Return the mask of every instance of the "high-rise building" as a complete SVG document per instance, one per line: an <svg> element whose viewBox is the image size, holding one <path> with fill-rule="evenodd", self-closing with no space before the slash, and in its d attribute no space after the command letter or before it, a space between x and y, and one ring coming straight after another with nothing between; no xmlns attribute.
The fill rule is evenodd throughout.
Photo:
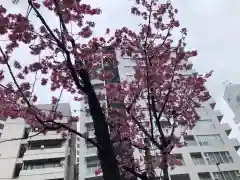
<svg viewBox="0 0 240 180"><path fill-rule="evenodd" d="M56 130L52 131L48 131L45 135L39 132L37 128L32 129L25 123L24 119L19 118L13 119L8 118L8 119L1 118L0 123L1 130L0 147L0 179L3 180L7 179L28 180L73 180L78 179L76 164L75 148L76 140L76 134L70 134L64 138L61 133L57 133ZM67 123L71 114L70 108L70 104L60 103L57 110L61 112L64 117L61 121L63 123ZM51 103L37 106L47 112L51 111L52 107ZM71 128L76 129L76 123L73 123Z"/></svg>
<svg viewBox="0 0 240 180"><path fill-rule="evenodd" d="M226 85L224 94L224 98L227 103L231 109L234 114L234 118L233 119L236 124L240 123L240 84L233 84L229 83L227 84Z"/></svg>
<svg viewBox="0 0 240 180"><path fill-rule="evenodd" d="M173 149L172 153L176 155L177 159L181 160L181 163L177 165L174 169L169 169L169 172L171 180L240 180L240 159L236 151L239 149L240 145L237 139L229 139L228 136L231 131L230 125L220 123L223 116L221 112L217 110L214 110L215 103L213 99L208 100L210 101L204 103L201 108L196 109L197 113L199 114L200 118L193 130L186 130L187 135L182 136L185 142L185 146ZM79 145L80 149L79 156L79 180L102 180L101 174L95 175L95 171L99 168L99 161L97 157L97 149L91 144L80 138ZM134 63L131 57L122 57L117 50L115 54L117 60L119 60L118 68L119 80L133 78L134 71L133 70ZM95 138L94 132L93 123L90 115L86 108L86 112L82 112L80 124L80 132L84 133L87 132L90 137ZM97 92L101 91L100 88L104 86L105 82L95 79L92 82L94 87ZM192 69L185 73L187 74L198 73ZM134 155L138 156L142 156L138 150L135 150ZM161 169L156 169L157 176L161 176ZM176 133L181 132L183 127L179 127ZM83 102L82 107L88 106Z"/></svg>

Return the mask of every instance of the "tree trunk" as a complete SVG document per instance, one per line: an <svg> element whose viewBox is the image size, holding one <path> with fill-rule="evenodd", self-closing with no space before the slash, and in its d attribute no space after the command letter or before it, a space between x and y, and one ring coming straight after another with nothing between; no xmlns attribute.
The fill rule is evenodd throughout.
<svg viewBox="0 0 240 180"><path fill-rule="evenodd" d="M95 131L96 138L97 142L103 149L98 149L98 156L100 160L100 164L102 169L103 175L104 180L121 180L121 178L119 170L117 164L117 162L112 144L110 140L110 135L108 130L108 126L106 120L105 115L104 115L98 99L95 92L93 87L90 81L90 78L88 74L85 70L80 70L80 74L82 81L83 79L84 88L86 89L88 98L89 109L93 120Z"/></svg>
<svg viewBox="0 0 240 180"><path fill-rule="evenodd" d="M148 178L146 179L151 180L155 180L155 176L153 164L153 158L150 152L150 140L147 138L145 138L144 141L145 145L147 148L147 150L145 150L145 160L144 158L146 169L146 173Z"/></svg>
<svg viewBox="0 0 240 180"><path fill-rule="evenodd" d="M163 169L163 180L169 180L168 167L169 166L165 166Z"/></svg>
<svg viewBox="0 0 240 180"><path fill-rule="evenodd" d="M169 180L168 165L168 161L167 163L168 159L168 155L167 157L166 153L163 153L163 163L164 163L163 167L162 171L163 169L163 180Z"/></svg>

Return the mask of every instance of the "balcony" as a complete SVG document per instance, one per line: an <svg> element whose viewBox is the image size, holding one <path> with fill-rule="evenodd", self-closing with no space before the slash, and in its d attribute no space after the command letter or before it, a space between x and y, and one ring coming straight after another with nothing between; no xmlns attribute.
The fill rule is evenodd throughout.
<svg viewBox="0 0 240 180"><path fill-rule="evenodd" d="M52 139L63 139L62 135L60 134L62 133L58 133L55 131L49 131L45 134L40 133L39 135L35 136L34 136L36 134L39 132L30 132L29 135L30 136L31 138L29 138L29 140L34 141L42 140L46 140L47 138L47 140ZM35 137L32 137L31 137L32 135Z"/></svg>
<svg viewBox="0 0 240 180"><path fill-rule="evenodd" d="M237 138L233 138L231 139L230 139L236 151L238 151L240 147L240 144Z"/></svg>
<svg viewBox="0 0 240 180"><path fill-rule="evenodd" d="M19 176L18 180L24 180L41 179L57 179L64 178L64 173L65 167L63 166L61 167L44 168L42 169L26 170L21 170Z"/></svg>
<svg viewBox="0 0 240 180"><path fill-rule="evenodd" d="M93 167L87 167L86 170L86 175L85 179L100 179L97 177L101 177L102 175L102 173L101 173L97 175L95 173L98 168L99 170L99 167L95 166Z"/></svg>
<svg viewBox="0 0 240 180"><path fill-rule="evenodd" d="M19 175L19 179L25 180L40 179L55 179L64 178L66 168L65 163L66 163L66 159L64 158L50 158L48 159L36 159L38 160L25 161L21 171L20 171Z"/></svg>
<svg viewBox="0 0 240 180"><path fill-rule="evenodd" d="M67 148L63 146L64 147L57 148L41 149L31 150L27 150L24 155L23 160L23 161L34 160L41 159L58 158L64 158L66 156L67 152L66 151L70 148Z"/></svg>
<svg viewBox="0 0 240 180"><path fill-rule="evenodd" d="M104 85L104 81L100 80L95 78L96 79L92 79L91 82L93 85L96 84L98 84L103 83Z"/></svg>
<svg viewBox="0 0 240 180"><path fill-rule="evenodd" d="M228 136L230 135L228 134L230 134L232 130L228 123L223 123L225 124L221 124L222 127Z"/></svg>
<svg viewBox="0 0 240 180"><path fill-rule="evenodd" d="M92 138L95 138L95 131L93 130L89 130L88 132L87 130L88 138L94 139Z"/></svg>
<svg viewBox="0 0 240 180"><path fill-rule="evenodd" d="M215 110L215 114L219 121L220 123L223 117L223 115L220 110Z"/></svg>
<svg viewBox="0 0 240 180"><path fill-rule="evenodd" d="M208 101L209 104L212 109L214 109L215 105L216 105L216 103L213 98L210 98Z"/></svg>
<svg viewBox="0 0 240 180"><path fill-rule="evenodd" d="M22 164L23 163L23 159L21 158L17 158L16 160L16 164Z"/></svg>
<svg viewBox="0 0 240 180"><path fill-rule="evenodd" d="M93 123L93 119L90 117L85 120L85 124L89 124Z"/></svg>
<svg viewBox="0 0 240 180"><path fill-rule="evenodd" d="M92 148L87 148L86 152L85 157L88 158L92 157L97 156L97 148L95 147L90 147Z"/></svg>

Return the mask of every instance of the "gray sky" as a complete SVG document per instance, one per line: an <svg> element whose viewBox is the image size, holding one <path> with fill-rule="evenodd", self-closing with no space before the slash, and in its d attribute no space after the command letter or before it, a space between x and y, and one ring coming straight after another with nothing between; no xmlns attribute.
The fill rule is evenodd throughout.
<svg viewBox="0 0 240 180"><path fill-rule="evenodd" d="M227 80L233 83L240 83L240 76L238 55L239 51L240 33L240 10L240 1L238 0L173 0L174 4L179 10L179 19L182 26L188 28L188 35L187 42L189 47L197 49L199 54L193 62L194 64L194 68L201 73L211 70L214 70L213 76L208 83L208 87L213 97L217 103L216 109L220 109L224 115L224 121L232 124L233 114L222 98L224 89L224 85L222 83ZM94 34L103 36L107 27L114 29L124 26L136 29L139 24L136 18L128 15L132 2L131 0L88 0L91 4L101 7L103 12L101 16L94 18L97 24ZM21 1L19 5L12 5L9 0L3 3L11 12L22 11L26 12L26 1L20 0ZM46 89L44 90L40 89L45 98L41 98L40 103L45 103L50 100L50 96ZM14 54L15 58L23 57L24 51L19 51ZM48 16L48 21L52 25L56 23L55 19ZM240 133L234 128L232 135L240 137ZM70 102L69 96L66 96L61 99L66 102ZM71 105L76 107L77 103Z"/></svg>
<svg viewBox="0 0 240 180"><path fill-rule="evenodd" d="M183 26L187 27L189 33L188 40L188 46L196 48L199 52L199 55L194 62L194 67L200 72L204 72L208 70L214 70L213 76L208 83L208 87L213 97L217 103L216 109L220 109L224 115L223 122L227 122L231 125L233 125L233 113L223 99L224 86L222 83L227 80L233 83L239 84L240 80L239 61L238 57L239 47L238 43L240 39L240 22L239 20L240 14L239 10L240 6L240 1L236 0L232 0L228 1L224 0L202 0L200 1L184 0L185 1L175 0L175 4L179 9L179 18ZM236 126L232 126L233 130L231 136L240 138L240 133Z"/></svg>

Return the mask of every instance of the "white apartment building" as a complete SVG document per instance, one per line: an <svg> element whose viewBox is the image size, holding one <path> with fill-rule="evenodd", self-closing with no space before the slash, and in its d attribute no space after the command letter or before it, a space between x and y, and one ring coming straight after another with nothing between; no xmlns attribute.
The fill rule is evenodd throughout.
<svg viewBox="0 0 240 180"><path fill-rule="evenodd" d="M171 180L240 180L240 159L236 151L239 149L240 145L237 139L229 139L228 136L232 130L229 125L220 123L223 116L220 111L214 110L215 102L211 98L208 102L204 103L202 107L197 109L200 119L192 131L188 130L187 134L184 138L186 146L174 149L172 153L176 155L178 159L181 159L181 165L175 167L173 170L169 169L169 172ZM102 175L95 176L95 170L99 168L99 162L97 156L97 151L94 146L82 139L80 139L77 146L81 148L78 156L79 166L79 180L102 180ZM134 72L133 73L131 58L127 57L121 57L119 52L116 50L116 58L120 60L118 66L119 80L132 77ZM94 138L93 124L90 115L86 112L81 113L80 132L84 133L88 131L89 137ZM99 87L104 86L104 82L96 79L92 81L96 91L99 91ZM191 70L185 73L196 73L196 70ZM137 149L134 155L141 156ZM156 169L157 174L160 175L161 169ZM181 127L179 127L177 131L182 132ZM82 104L82 108L87 105Z"/></svg>
<svg viewBox="0 0 240 180"><path fill-rule="evenodd" d="M236 124L240 123L240 84L234 84L228 83L225 88L224 97L224 99L227 103L231 109L234 114L234 118L233 119Z"/></svg>
<svg viewBox="0 0 240 180"><path fill-rule="evenodd" d="M28 126L23 119L19 118L15 119L7 119L1 118L0 123L1 134L0 141L0 180L7 180L11 179L22 180L74 180L78 178L75 159L76 150L75 152L76 137L73 133L65 137L55 131L49 131L45 134L38 134L39 132L37 128L33 129ZM64 117L62 121L66 123L71 113L69 104L60 103L57 110L58 111L62 112ZM39 105L38 107L47 111L49 111L53 108L51 104L46 104L44 105ZM72 128L76 129L76 123L72 124Z"/></svg>

